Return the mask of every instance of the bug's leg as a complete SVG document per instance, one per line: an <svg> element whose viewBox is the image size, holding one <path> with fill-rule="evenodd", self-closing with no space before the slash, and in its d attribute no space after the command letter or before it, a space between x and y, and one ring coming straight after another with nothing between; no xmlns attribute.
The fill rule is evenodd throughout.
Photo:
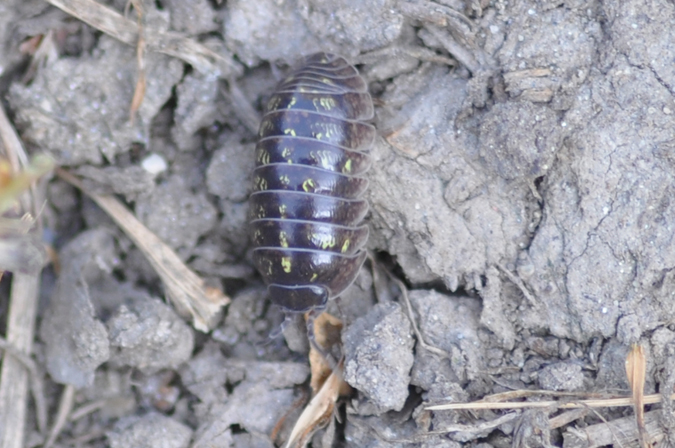
<svg viewBox="0 0 675 448"><path fill-rule="evenodd" d="M338 316L344 323L346 315L342 307L342 301L341 296L339 296L334 299L334 302L339 316Z"/></svg>
<svg viewBox="0 0 675 448"><path fill-rule="evenodd" d="M316 317L324 310L312 310L307 313L307 334L309 341L311 345L322 357L329 366L331 370L335 370L337 364L334 359L332 355L321 346L316 340L314 329L314 324Z"/></svg>
<svg viewBox="0 0 675 448"><path fill-rule="evenodd" d="M292 315L288 313L284 313L284 320L282 321L277 329L271 331L268 338L272 340L280 336L290 324L292 324L294 319Z"/></svg>
<svg viewBox="0 0 675 448"><path fill-rule="evenodd" d="M262 341L255 343L256 347L264 347L270 344L282 334L289 324L293 323L293 316L287 313L284 313L284 320L280 323L279 327L271 331L267 337L267 338Z"/></svg>

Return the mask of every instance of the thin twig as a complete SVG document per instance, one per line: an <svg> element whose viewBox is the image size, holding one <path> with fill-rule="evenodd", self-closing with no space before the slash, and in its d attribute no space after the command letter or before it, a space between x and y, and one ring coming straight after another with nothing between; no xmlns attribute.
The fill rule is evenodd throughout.
<svg viewBox="0 0 675 448"><path fill-rule="evenodd" d="M63 429L63 428L69 419L70 412L71 413L74 401L75 387L71 385L66 385L64 388L59 405L54 425L47 440L42 448L51 448Z"/></svg>
<svg viewBox="0 0 675 448"><path fill-rule="evenodd" d="M76 409L71 412L69 418L70 421L76 421L102 408L110 401L106 398L104 398L87 403Z"/></svg>
<svg viewBox="0 0 675 448"><path fill-rule="evenodd" d="M240 76L243 72L243 67L231 57L224 56L193 40L174 32L167 32L156 29L145 29L147 49L178 58L190 64L197 70L206 74L216 74L221 77ZM116 11L92 0L48 0L46 1L95 28L129 45L136 46L138 42L138 29L135 22L126 18Z"/></svg>
<svg viewBox="0 0 675 448"><path fill-rule="evenodd" d="M520 289L524 296L533 307L538 307L538 303L536 301L534 297L529 291L520 278L508 270L505 266L498 262L495 265L506 275L508 279Z"/></svg>
<svg viewBox="0 0 675 448"><path fill-rule="evenodd" d="M145 36L145 32L143 24L143 15L142 4L138 1L133 2L137 14L138 40L136 47L136 53L138 76L130 108L130 122L134 123L136 114L142 103L145 95L146 89L145 51L146 43Z"/></svg>
<svg viewBox="0 0 675 448"><path fill-rule="evenodd" d="M36 364L31 357L21 352L14 347L3 338L0 338L0 350L4 351L6 355L10 355L20 362L28 371L31 379L31 391L35 402L37 423L39 432L44 434L47 426L47 415L46 396L44 390L44 385L42 377Z"/></svg>
<svg viewBox="0 0 675 448"><path fill-rule="evenodd" d="M235 113L244 126L254 135L258 134L258 130L260 123L260 117L234 79L230 78L228 81L229 91L222 90L223 95L230 98L234 106Z"/></svg>
<svg viewBox="0 0 675 448"><path fill-rule="evenodd" d="M443 47L468 69L474 76L481 69L480 65L473 54L467 49L453 38L447 31L433 24L427 23L424 27L440 42Z"/></svg>
<svg viewBox="0 0 675 448"><path fill-rule="evenodd" d="M446 351L431 345L427 343L423 337L421 332L418 327L414 315L413 309L407 293L407 288L403 282L400 279L390 276L397 285L401 291L401 292L408 316L419 343L425 350L445 358L450 359L451 355Z"/></svg>
<svg viewBox="0 0 675 448"><path fill-rule="evenodd" d="M145 226L121 203L115 197L98 195L87 191L77 178L63 169L56 169L57 175L69 183L79 188L103 209L124 231L146 257L161 278L165 286L167 296L179 313L187 317L191 317L193 325L199 331L206 332L213 328L218 322L223 306L229 304L230 299L219 290L206 287L202 279L185 265L175 252Z"/></svg>
<svg viewBox="0 0 675 448"><path fill-rule="evenodd" d="M639 446L639 437L636 429L634 416L630 416L610 421L601 418L604 422L581 428L568 427L563 435L564 441L564 446L570 448L594 448L602 446L633 447ZM646 430L655 446L661 446L661 442L666 438L664 427L661 423L660 410L656 410L645 413L645 420Z"/></svg>
<svg viewBox="0 0 675 448"><path fill-rule="evenodd" d="M429 406L424 409L428 410L468 410L489 409L493 410L500 409L544 408L554 406L560 409L591 408L606 407L624 407L633 405L633 401L632 397L617 397L619 398L596 399L565 402L551 400L535 402L490 402L480 401L468 403L450 403L446 404ZM662 401L662 396L658 393L644 396L644 404L654 404ZM675 393L670 397L675 398Z"/></svg>
<svg viewBox="0 0 675 448"><path fill-rule="evenodd" d="M0 448L21 448L23 444L27 409L27 398L30 372L20 360L12 356L5 356L0 371L0 426L3 430L0 436ZM20 353L29 356L32 350L35 328L35 322L40 285L40 272L33 274L25 274L15 273L12 279L10 302L6 328L6 342ZM15 130L7 118L0 102L0 138L2 139L5 152L9 160L13 160L14 175L28 166L28 157ZM25 193L20 197L23 211L27 213L36 210L38 201L36 190L32 185L31 190L32 194ZM37 392L36 397L36 408L38 412L39 425L45 427L46 413L44 406L43 394ZM32 381L33 387L40 388L41 383Z"/></svg>
<svg viewBox="0 0 675 448"><path fill-rule="evenodd" d="M478 433L495 428L503 424L511 421L518 417L521 413L517 412L513 412L499 417L493 420L487 421L472 425L458 424L450 425L434 431L429 432L432 434L445 434L451 432L461 432Z"/></svg>

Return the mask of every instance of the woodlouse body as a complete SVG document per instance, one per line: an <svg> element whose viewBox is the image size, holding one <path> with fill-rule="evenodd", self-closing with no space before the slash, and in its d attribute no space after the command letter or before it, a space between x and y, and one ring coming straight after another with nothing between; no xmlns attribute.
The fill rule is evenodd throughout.
<svg viewBox="0 0 675 448"><path fill-rule="evenodd" d="M259 129L253 192L250 198L250 229L254 245L253 260L268 286L271 300L286 311L299 312L322 309L330 299L337 297L353 282L366 257L365 246L369 229L361 223L368 210L368 202L361 197L369 184L364 175L370 164L369 150L375 138L375 128L363 121L373 118L373 106L366 84L354 67L341 57L324 53L319 53L305 58L302 66L279 84L269 101Z"/></svg>

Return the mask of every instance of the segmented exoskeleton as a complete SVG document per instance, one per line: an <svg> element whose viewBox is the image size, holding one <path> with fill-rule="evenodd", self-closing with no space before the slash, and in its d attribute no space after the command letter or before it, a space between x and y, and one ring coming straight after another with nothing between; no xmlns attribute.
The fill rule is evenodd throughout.
<svg viewBox="0 0 675 448"><path fill-rule="evenodd" d="M366 257L365 247L369 228L361 223L368 210L368 203L362 197L369 183L364 176L370 165L369 150L375 139L375 128L363 121L373 118L373 105L366 84L356 69L343 58L332 54L319 53L305 58L301 67L279 83L269 101L261 123L256 151L253 192L250 197L250 229L254 245L253 260L268 286L271 301L289 312L321 311L329 300L339 296L354 280Z"/></svg>

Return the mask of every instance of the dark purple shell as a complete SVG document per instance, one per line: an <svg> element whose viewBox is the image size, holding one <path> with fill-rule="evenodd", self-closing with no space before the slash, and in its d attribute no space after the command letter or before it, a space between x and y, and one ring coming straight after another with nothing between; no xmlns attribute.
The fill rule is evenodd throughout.
<svg viewBox="0 0 675 448"><path fill-rule="evenodd" d="M368 210L368 204L362 197L369 183L364 176L370 165L369 150L375 139L375 127L363 121L373 118L373 105L365 83L356 69L343 58L332 54L320 53L305 58L302 66L279 84L269 101L261 123L256 150L253 193L250 198L250 229L254 245L253 261L267 284L272 302L293 313L324 308L328 300L338 297L355 279L366 257L365 247L369 228L361 223Z"/></svg>

